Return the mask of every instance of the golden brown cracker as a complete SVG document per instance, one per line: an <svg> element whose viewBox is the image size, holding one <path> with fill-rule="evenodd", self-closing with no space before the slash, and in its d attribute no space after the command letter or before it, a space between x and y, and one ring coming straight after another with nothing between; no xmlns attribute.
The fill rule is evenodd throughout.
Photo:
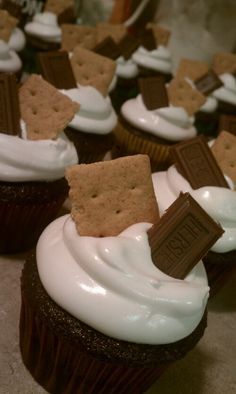
<svg viewBox="0 0 236 394"><path fill-rule="evenodd" d="M211 149L223 173L227 175L231 178L234 183L234 189L236 189L236 136L226 131L221 131L221 132L216 139Z"/></svg>
<svg viewBox="0 0 236 394"><path fill-rule="evenodd" d="M149 28L152 29L157 45L160 45L167 46L171 34L170 30L169 30L154 23L149 22L147 25L148 30Z"/></svg>
<svg viewBox="0 0 236 394"><path fill-rule="evenodd" d="M216 53L213 58L213 62L212 67L216 74L220 75L221 74L226 73L230 73L235 74L236 72L236 54L230 53Z"/></svg>
<svg viewBox="0 0 236 394"><path fill-rule="evenodd" d="M72 204L72 217L75 222L78 233L84 236L93 236L97 237L106 236L116 236L131 225L140 222L145 222L156 223L159 219L159 213L152 182L149 157L146 155L137 155L133 156L128 156L109 161L71 166L66 169L66 175L70 188L69 196Z"/></svg>
<svg viewBox="0 0 236 394"><path fill-rule="evenodd" d="M77 45L79 45L87 49L92 49L95 47L96 43L96 32L95 28L89 26L85 26L70 24L63 24L62 26L61 24L62 34L62 40L61 45L62 49L68 51L68 52L72 52Z"/></svg>
<svg viewBox="0 0 236 394"><path fill-rule="evenodd" d="M111 36L113 40L117 43L126 35L127 31L126 27L122 24L111 24L103 22L96 24L97 38L97 42L99 43L109 36Z"/></svg>
<svg viewBox="0 0 236 394"><path fill-rule="evenodd" d="M9 14L6 10L0 10L0 39L6 42L8 42L12 33L13 30L16 26L18 22L18 20L14 17Z"/></svg>
<svg viewBox="0 0 236 394"><path fill-rule="evenodd" d="M107 96L109 87L115 72L116 66L116 62L108 58L95 53L79 46L76 46L70 59L73 71L77 82L84 86L90 85L96 88L104 97Z"/></svg>
<svg viewBox="0 0 236 394"><path fill-rule="evenodd" d="M74 5L75 5L73 0L47 0L44 9L44 11L51 12L57 15L59 15L67 9L69 8L73 8L74 10Z"/></svg>
<svg viewBox="0 0 236 394"><path fill-rule="evenodd" d="M176 78L178 78L183 79L187 77L193 81L200 79L202 77L207 74L210 68L208 64L204 62L201 61L184 58L180 60L176 73Z"/></svg>
<svg viewBox="0 0 236 394"><path fill-rule="evenodd" d="M73 102L67 97L61 93L54 87L43 79L41 76L32 74L21 87L19 91L19 95L21 114L22 118L26 124L27 137L32 140L51 139L55 139L59 134L73 118L79 108L78 104Z"/></svg>
<svg viewBox="0 0 236 394"><path fill-rule="evenodd" d="M192 116L196 112L198 111L201 106L205 103L206 97L199 92L191 86L188 82L183 79L174 78L170 83L167 88L168 95L170 103L174 106L183 107L187 111L188 115Z"/></svg>

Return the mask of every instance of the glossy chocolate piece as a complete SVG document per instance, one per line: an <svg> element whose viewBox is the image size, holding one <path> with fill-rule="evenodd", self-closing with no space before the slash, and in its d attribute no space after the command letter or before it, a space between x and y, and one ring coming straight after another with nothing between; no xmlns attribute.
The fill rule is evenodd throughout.
<svg viewBox="0 0 236 394"><path fill-rule="evenodd" d="M41 73L45 80L52 84L52 85L58 89L71 89L77 87L76 80L74 76L67 51L54 51L50 52L38 52L37 58L39 69Z"/></svg>
<svg viewBox="0 0 236 394"><path fill-rule="evenodd" d="M171 160L175 163L178 170L189 182L193 189L197 189L204 186L208 186L229 187L219 166L204 137L203 136L199 136L195 138L173 145L170 149Z"/></svg>
<svg viewBox="0 0 236 394"><path fill-rule="evenodd" d="M201 207L191 196L189 193L182 193L168 209L157 224L154 225L148 232L148 237L151 250L152 259L155 265L164 273L178 279L183 279L206 254L216 241L220 238L224 231Z"/></svg>
<svg viewBox="0 0 236 394"><path fill-rule="evenodd" d="M109 58L113 60L116 60L121 54L120 48L119 47L117 43L113 40L111 36L109 36L107 37L99 43L96 46L93 50L96 53Z"/></svg>
<svg viewBox="0 0 236 394"><path fill-rule="evenodd" d="M198 90L204 95L206 96L213 92L215 90L221 87L223 84L217 75L213 70L210 70L209 72L202 77L195 81L195 85L197 89Z"/></svg>
<svg viewBox="0 0 236 394"><path fill-rule="evenodd" d="M141 92L143 101L145 105L148 110L154 110L163 107L168 107L169 104L167 92L165 85L165 81L163 77L158 77L141 78L138 80L140 91Z"/></svg>
<svg viewBox="0 0 236 394"><path fill-rule="evenodd" d="M12 74L0 73L0 132L5 134L14 135L21 135L20 122L20 109L18 95L18 88L15 76Z"/></svg>
<svg viewBox="0 0 236 394"><path fill-rule="evenodd" d="M140 45L140 40L130 34L126 34L120 41L118 44L120 49L120 51L123 57L127 60L130 58L135 51Z"/></svg>
<svg viewBox="0 0 236 394"><path fill-rule="evenodd" d="M219 121L219 125L218 130L219 132L223 131L227 131L231 133L232 134L236 135L236 116L230 115L221 115Z"/></svg>

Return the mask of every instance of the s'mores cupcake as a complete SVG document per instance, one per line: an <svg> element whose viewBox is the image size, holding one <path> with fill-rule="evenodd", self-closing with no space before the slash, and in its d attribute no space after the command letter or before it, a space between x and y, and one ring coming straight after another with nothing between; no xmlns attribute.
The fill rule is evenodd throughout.
<svg viewBox="0 0 236 394"><path fill-rule="evenodd" d="M181 210L186 220L191 209L192 225L197 226L196 217L202 222L204 214L187 195L182 197L166 216L159 220L158 207L153 190L149 160L144 154L110 161L74 166L66 169L72 203L72 214L64 216L51 223L40 237L36 252L30 255L22 272L21 285L22 302L20 324L20 346L23 362L36 380L48 391L53 393L66 392L71 394L77 392L112 392L116 393L145 392L160 375L165 368L191 350L203 335L206 324L206 307L209 290L205 271L201 262L202 242L206 240L195 228L196 238L189 239L188 255L184 264L176 264L176 254L169 267L185 267L165 274L168 264L159 268L155 260L154 243L161 241L160 254L167 263L170 246L163 238L163 231L175 238L182 231L179 214ZM171 217L175 227L169 227Z"/></svg>

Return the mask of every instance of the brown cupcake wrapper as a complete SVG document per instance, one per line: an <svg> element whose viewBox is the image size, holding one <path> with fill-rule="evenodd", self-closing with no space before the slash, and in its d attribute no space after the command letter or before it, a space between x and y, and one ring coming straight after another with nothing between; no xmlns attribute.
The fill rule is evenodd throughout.
<svg viewBox="0 0 236 394"><path fill-rule="evenodd" d="M148 389L171 363L170 362L148 367L131 367L110 362L102 361L91 355L83 352L78 345L75 347L59 338L47 327L46 323L37 316L28 304L27 300L22 297L22 303L20 321L20 347L23 361L35 380L49 392L54 394L95 393L142 393Z"/></svg>
<svg viewBox="0 0 236 394"><path fill-rule="evenodd" d="M63 182L60 181L40 183L38 189L36 181L32 187L26 183L15 184L0 183L0 217L1 221L0 232L0 253L3 254L24 252L34 247L42 231L57 215L68 193L68 188L63 179Z"/></svg>
<svg viewBox="0 0 236 394"><path fill-rule="evenodd" d="M113 151L113 157L138 154L145 154L149 155L152 169L154 171L166 168L170 165L169 152L169 145L159 143L152 140L146 139L140 135L134 134L128 130L120 123L118 128L117 126L115 133L116 142Z"/></svg>
<svg viewBox="0 0 236 394"><path fill-rule="evenodd" d="M207 309L199 324L190 335L174 343L162 345L137 344L112 338L101 333L69 314L53 301L46 292L40 281L37 266L35 252L31 252L28 256L22 272L21 285L22 303L20 317L20 347L23 361L34 378L46 389L51 393L59 394L90 393L128 393L142 393L150 387L167 367L177 360L185 356L197 343L203 335L207 322Z"/></svg>
<svg viewBox="0 0 236 394"><path fill-rule="evenodd" d="M69 140L73 142L77 151L79 159L79 164L85 163L87 164L100 161L102 160L107 152L112 149L114 142L114 136L113 132L109 133L105 135L100 135L89 133L84 133L69 127L65 131L65 133L69 139Z"/></svg>

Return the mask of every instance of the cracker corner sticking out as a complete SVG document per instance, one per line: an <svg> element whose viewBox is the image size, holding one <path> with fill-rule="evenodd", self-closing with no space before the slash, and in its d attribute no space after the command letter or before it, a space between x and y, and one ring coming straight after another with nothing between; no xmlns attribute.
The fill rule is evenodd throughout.
<svg viewBox="0 0 236 394"><path fill-rule="evenodd" d="M146 29L152 29L157 45L160 45L167 46L171 34L170 30L167 29L154 23L148 22L146 27L148 28Z"/></svg>
<svg viewBox="0 0 236 394"><path fill-rule="evenodd" d="M186 58L182 58L179 63L176 73L176 78L185 79L183 78L188 78L192 80L193 81L197 80L201 78L208 73L210 68L208 64L204 62L196 60Z"/></svg>
<svg viewBox="0 0 236 394"><path fill-rule="evenodd" d="M79 25L71 24L63 24L61 25L62 33L62 41L61 45L62 49L66 50L69 52L73 51L76 46L79 45L87 49L92 49L95 47L96 43L96 31L94 27L90 26Z"/></svg>
<svg viewBox="0 0 236 394"><path fill-rule="evenodd" d="M236 136L235 136L227 131L221 131L215 140L211 148L213 154L221 169L223 173L230 177L234 184L234 189L236 189Z"/></svg>
<svg viewBox="0 0 236 394"><path fill-rule="evenodd" d="M70 59L73 71L77 82L82 85L85 86L89 85L94 87L105 97L107 96L109 87L115 72L116 66L115 61L86 49L79 46L76 46Z"/></svg>
<svg viewBox="0 0 236 394"><path fill-rule="evenodd" d="M72 0L47 0L45 4L44 11L52 12L58 16L59 15L67 9L70 8L74 8L74 1Z"/></svg>
<svg viewBox="0 0 236 394"><path fill-rule="evenodd" d="M79 108L79 104L75 103L66 96L59 92L56 88L46 81L41 76L34 74L32 74L21 87L19 91L19 95L21 115L26 125L27 137L32 140L51 139L56 139L59 134L73 118Z"/></svg>
<svg viewBox="0 0 236 394"><path fill-rule="evenodd" d="M13 30L16 26L18 22L18 19L9 14L8 11L4 10L0 10L0 39L6 42L8 42L12 33Z"/></svg>
<svg viewBox="0 0 236 394"><path fill-rule="evenodd" d="M105 22L98 22L96 26L97 43L99 43L109 36L117 43L119 43L121 39L125 36L127 32L127 28L122 24L113 24Z"/></svg>
<svg viewBox="0 0 236 394"><path fill-rule="evenodd" d="M106 236L116 236L131 225L140 222L145 222L156 223L159 219L159 213L152 182L151 174L150 161L148 155L135 155L97 163L76 165L68 167L65 175L69 184L70 188L69 196L72 204L72 209L71 214L79 234L85 236L93 236L97 237Z"/></svg>
<svg viewBox="0 0 236 394"><path fill-rule="evenodd" d="M212 67L216 74L220 75L221 74L226 73L230 73L235 74L236 72L236 54L234 53L220 52L222 53L216 53L213 58L213 62Z"/></svg>
<svg viewBox="0 0 236 394"><path fill-rule="evenodd" d="M189 116L191 116L198 111L201 106L205 103L206 97L197 90L192 87L185 79L177 78L173 78L167 88L169 100L173 106L182 107L186 110Z"/></svg>

